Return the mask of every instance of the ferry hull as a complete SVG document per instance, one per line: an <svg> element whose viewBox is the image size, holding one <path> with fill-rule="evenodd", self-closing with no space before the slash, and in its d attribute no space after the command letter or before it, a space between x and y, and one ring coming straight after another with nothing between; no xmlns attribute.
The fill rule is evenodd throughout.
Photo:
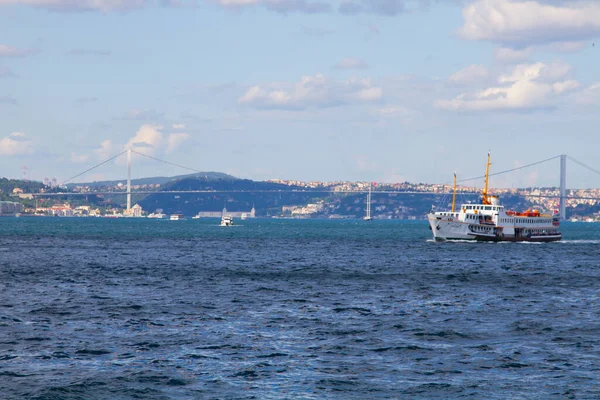
<svg viewBox="0 0 600 400"><path fill-rule="evenodd" d="M498 238L486 236L477 236L475 240L477 241L490 242L554 242L562 240L562 235L551 235L547 236L542 236L522 237L518 238L513 236L506 236L502 238Z"/></svg>
<svg viewBox="0 0 600 400"><path fill-rule="evenodd" d="M438 217L434 214L429 214L428 219L433 236L436 241L459 240L475 240L475 235L467 229L469 225L458 221L446 219L437 219Z"/></svg>
<svg viewBox="0 0 600 400"><path fill-rule="evenodd" d="M562 234L550 235L528 236L502 235L497 235L493 233L484 234L474 233L470 228L478 226L459 221L454 218L442 218L434 214L429 214L428 217L430 228L433 234L434 240L439 241L464 240L470 241L493 242L554 242L562 240Z"/></svg>

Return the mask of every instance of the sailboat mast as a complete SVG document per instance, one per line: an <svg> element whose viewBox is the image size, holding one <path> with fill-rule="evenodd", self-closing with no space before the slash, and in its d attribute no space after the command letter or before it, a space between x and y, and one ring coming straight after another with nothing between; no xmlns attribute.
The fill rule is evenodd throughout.
<svg viewBox="0 0 600 400"><path fill-rule="evenodd" d="M369 189L367 199L367 217L370 218L371 216L371 182L369 185Z"/></svg>
<svg viewBox="0 0 600 400"><path fill-rule="evenodd" d="M453 190L452 209L452 213L456 212L455 211L456 197L457 181L456 172L454 172L454 183Z"/></svg>
<svg viewBox="0 0 600 400"><path fill-rule="evenodd" d="M488 193L489 173L489 169L491 165L491 161L490 163L491 157L490 152L488 152L488 159L486 167L485 182L484 190L483 191L482 196L483 194L482 204L491 204L488 198Z"/></svg>

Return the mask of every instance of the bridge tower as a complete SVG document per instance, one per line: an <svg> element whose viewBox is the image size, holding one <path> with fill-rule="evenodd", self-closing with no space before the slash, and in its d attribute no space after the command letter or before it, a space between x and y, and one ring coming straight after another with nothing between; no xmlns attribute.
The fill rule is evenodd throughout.
<svg viewBox="0 0 600 400"><path fill-rule="evenodd" d="M560 218L565 221L566 217L566 167L567 155L563 154L560 157L560 204L559 208Z"/></svg>
<svg viewBox="0 0 600 400"><path fill-rule="evenodd" d="M129 211L131 208L131 149L128 149L127 152L127 210Z"/></svg>

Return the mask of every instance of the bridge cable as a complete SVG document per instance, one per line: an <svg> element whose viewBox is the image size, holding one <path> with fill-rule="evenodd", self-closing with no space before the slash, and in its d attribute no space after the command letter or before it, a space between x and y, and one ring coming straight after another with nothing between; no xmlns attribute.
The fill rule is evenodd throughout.
<svg viewBox="0 0 600 400"><path fill-rule="evenodd" d="M567 156L570 160L579 165L595 173L600 175L600 171L589 166L584 163L577 160L570 156Z"/></svg>
<svg viewBox="0 0 600 400"><path fill-rule="evenodd" d="M533 163L519 167L511 169L501 171L494 173L489 174L489 176L494 176L519 170L530 167L550 161L561 157L559 155L550 158ZM458 180L457 182L463 182L475 180L485 178L485 174L477 177L465 179Z"/></svg>
<svg viewBox="0 0 600 400"><path fill-rule="evenodd" d="M127 150L124 151L98 164L64 181L58 186L60 186L64 185L69 182L86 173L102 165L107 163L124 154Z"/></svg>
<svg viewBox="0 0 600 400"><path fill-rule="evenodd" d="M132 152L144 157L168 164L174 166L196 172L203 172L203 171L178 164L167 161L148 155L138 152L132 149Z"/></svg>

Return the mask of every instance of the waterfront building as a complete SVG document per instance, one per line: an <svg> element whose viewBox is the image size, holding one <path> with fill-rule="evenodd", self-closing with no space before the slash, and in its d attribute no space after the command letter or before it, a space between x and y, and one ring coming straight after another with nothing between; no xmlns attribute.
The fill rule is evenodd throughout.
<svg viewBox="0 0 600 400"><path fill-rule="evenodd" d="M4 201L0 201L0 215L3 216L13 216L23 211L23 205L20 203L16 202Z"/></svg>

